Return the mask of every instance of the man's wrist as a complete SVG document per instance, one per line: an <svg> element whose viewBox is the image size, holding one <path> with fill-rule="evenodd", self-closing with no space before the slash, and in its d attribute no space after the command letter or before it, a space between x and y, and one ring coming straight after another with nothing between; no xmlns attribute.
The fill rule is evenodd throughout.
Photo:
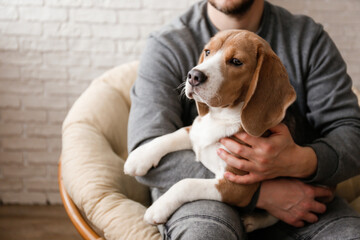
<svg viewBox="0 0 360 240"><path fill-rule="evenodd" d="M251 213L250 212L254 211L254 209L258 207L258 203L259 195L261 188L262 183L260 183L258 187L258 188L253 195L253 196L250 202L246 207L242 208L242 212L243 211L247 213Z"/></svg>
<svg viewBox="0 0 360 240"><path fill-rule="evenodd" d="M297 170L296 171L292 177L301 178L308 178L312 176L316 173L317 167L317 157L315 151L310 147L305 147L297 146L296 155L295 161L299 164L296 168L293 168Z"/></svg>
<svg viewBox="0 0 360 240"><path fill-rule="evenodd" d="M265 202L266 198L264 192L266 191L267 183L269 181L263 181L260 186L258 191L258 195L256 204L256 208L265 209L266 209L265 206L266 206Z"/></svg>

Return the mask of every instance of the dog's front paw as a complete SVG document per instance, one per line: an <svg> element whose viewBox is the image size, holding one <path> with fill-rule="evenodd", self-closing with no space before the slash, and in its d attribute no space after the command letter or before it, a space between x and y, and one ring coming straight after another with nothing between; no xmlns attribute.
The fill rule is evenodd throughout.
<svg viewBox="0 0 360 240"><path fill-rule="evenodd" d="M268 227L274 224L279 220L266 212L262 212L260 213L254 213L244 216L243 217L243 222L246 232L251 232L255 230Z"/></svg>
<svg viewBox="0 0 360 240"><path fill-rule="evenodd" d="M160 204L156 204L156 200L155 203L147 209L144 216L144 220L150 224L154 225L161 224L165 223L171 214L168 210L166 206L160 206Z"/></svg>
<svg viewBox="0 0 360 240"><path fill-rule="evenodd" d="M144 220L147 222L151 224L160 224L165 223L168 219L177 209L177 208L181 206L179 201L177 201L174 198L175 195L170 191L168 191L153 203L147 210L144 216Z"/></svg>
<svg viewBox="0 0 360 240"><path fill-rule="evenodd" d="M141 164L138 164L137 161L132 161L129 159L128 158L124 165L124 173L131 176L142 176L146 174L148 170L149 169L145 168L141 167Z"/></svg>
<svg viewBox="0 0 360 240"><path fill-rule="evenodd" d="M124 173L128 175L135 176L144 176L152 167L156 167L161 158L156 149L156 148L152 147L152 143L151 142L149 143L141 146L131 152L126 161L124 165Z"/></svg>
<svg viewBox="0 0 360 240"><path fill-rule="evenodd" d="M243 218L243 222L245 229L246 232L251 232L259 228L258 223L256 220L256 217L249 215Z"/></svg>
<svg viewBox="0 0 360 240"><path fill-rule="evenodd" d="M141 152L136 150L132 152L127 159L124 165L124 173L128 175L135 176L142 176L146 174L151 167L147 166L146 162L145 164L146 158L141 154Z"/></svg>

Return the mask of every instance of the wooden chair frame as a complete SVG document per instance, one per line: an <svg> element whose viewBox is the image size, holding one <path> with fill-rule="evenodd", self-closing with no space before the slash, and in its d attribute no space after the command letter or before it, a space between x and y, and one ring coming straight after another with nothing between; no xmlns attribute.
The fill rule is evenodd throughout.
<svg viewBox="0 0 360 240"><path fill-rule="evenodd" d="M91 227L85 220L81 214L79 210L70 197L66 191L66 190L63 184L61 170L61 161L60 159L58 166L58 177L59 189L62 201L65 209L72 223L83 239L88 240L104 240L104 238L100 237Z"/></svg>

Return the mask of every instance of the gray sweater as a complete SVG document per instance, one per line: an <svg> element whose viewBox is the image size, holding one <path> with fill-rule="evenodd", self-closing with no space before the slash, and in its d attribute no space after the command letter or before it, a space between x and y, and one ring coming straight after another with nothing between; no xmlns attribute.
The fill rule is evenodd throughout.
<svg viewBox="0 0 360 240"><path fill-rule="evenodd" d="M316 173L305 182L333 185L360 173L360 112L355 95L351 91L352 82L346 71L346 65L335 45L321 25L316 23L310 18L305 16L293 15L284 9L265 2L265 6L261 25L257 34L268 41L285 66L291 82L297 93L297 101L291 106L290 110L296 117L296 133L293 137L297 144L310 146L315 150L318 160L318 167ZM197 64L198 58L204 46L217 31L208 18L206 11L206 1L201 1L193 6L184 14L165 27L150 36L142 56L137 79L131 93L132 105L130 115L128 133L128 147L130 151L143 143L161 135L172 132L184 126L190 125L197 114L194 102L187 100L185 96L180 96L179 85L184 82L188 71ZM179 165L182 157L189 157L189 154L179 154L167 156L179 159Z"/></svg>

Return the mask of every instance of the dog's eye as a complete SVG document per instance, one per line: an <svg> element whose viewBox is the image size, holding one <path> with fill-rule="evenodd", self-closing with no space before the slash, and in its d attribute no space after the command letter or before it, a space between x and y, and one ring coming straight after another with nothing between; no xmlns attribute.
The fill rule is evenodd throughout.
<svg viewBox="0 0 360 240"><path fill-rule="evenodd" d="M210 50L204 50L205 54L205 56L209 56L210 54Z"/></svg>
<svg viewBox="0 0 360 240"><path fill-rule="evenodd" d="M240 60L236 58L232 58L230 61L231 64L235 66L240 66L244 64L240 61Z"/></svg>

